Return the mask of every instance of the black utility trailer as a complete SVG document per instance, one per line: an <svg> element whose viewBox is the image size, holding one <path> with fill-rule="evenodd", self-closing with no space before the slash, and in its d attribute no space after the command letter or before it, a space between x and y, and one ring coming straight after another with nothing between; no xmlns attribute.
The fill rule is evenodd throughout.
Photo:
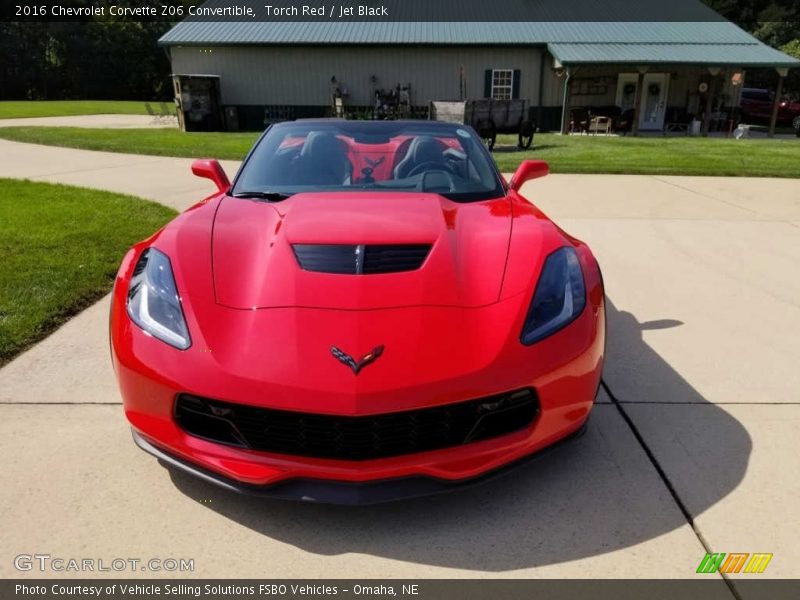
<svg viewBox="0 0 800 600"><path fill-rule="evenodd" d="M522 99L501 100L489 99L478 99L462 101L432 101L429 114L431 120L445 121L465 124L473 127L486 142L489 149L494 149L497 133L518 133L518 147L525 149L530 148L535 130L535 124L528 119L527 101Z"/></svg>

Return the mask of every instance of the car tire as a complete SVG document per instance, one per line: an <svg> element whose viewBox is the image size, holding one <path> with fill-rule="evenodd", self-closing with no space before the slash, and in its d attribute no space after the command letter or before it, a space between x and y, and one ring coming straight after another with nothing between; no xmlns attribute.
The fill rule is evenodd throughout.
<svg viewBox="0 0 800 600"><path fill-rule="evenodd" d="M796 116L795 116L792 122L792 125L796 131L798 136L800 137L800 115Z"/></svg>

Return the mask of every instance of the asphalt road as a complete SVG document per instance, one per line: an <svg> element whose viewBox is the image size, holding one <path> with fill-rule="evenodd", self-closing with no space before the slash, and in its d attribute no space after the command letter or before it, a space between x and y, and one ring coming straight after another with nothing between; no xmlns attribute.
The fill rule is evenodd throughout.
<svg viewBox="0 0 800 600"><path fill-rule="evenodd" d="M707 548L720 552L770 552L775 555L763 577L800 577L798 499L800 495L800 348L800 180L625 176L560 175L529 183L524 192L567 231L589 242L602 264L609 300L609 347L603 388L586 436L490 483L454 494L368 508L329 507L236 497L167 470L132 445L107 355L107 299L88 309L0 371L0 564L0 577L17 577L12 558L21 553L46 553L62 557L194 558L196 571L185 576L235 577L692 577ZM191 178L188 160L111 154L33 146L0 140L0 175L69 183L132 193L182 208L213 191L211 182Z"/></svg>

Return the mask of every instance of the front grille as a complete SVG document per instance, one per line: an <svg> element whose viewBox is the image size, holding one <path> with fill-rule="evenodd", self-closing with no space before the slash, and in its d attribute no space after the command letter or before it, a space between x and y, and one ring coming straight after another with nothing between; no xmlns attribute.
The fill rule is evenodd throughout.
<svg viewBox="0 0 800 600"><path fill-rule="evenodd" d="M181 393L176 400L175 417L179 425L189 434L216 442L260 451L311 457L350 460L367 460L446 448L496 437L526 428L534 421L539 411L538 399L533 389L524 389L465 402L424 409L359 417L337 416L268 409L207 399Z"/></svg>
<svg viewBox="0 0 800 600"><path fill-rule="evenodd" d="M342 274L370 274L393 273L419 269L427 257L431 248L430 244L353 245L326 244L293 244L293 250L301 268L308 271Z"/></svg>

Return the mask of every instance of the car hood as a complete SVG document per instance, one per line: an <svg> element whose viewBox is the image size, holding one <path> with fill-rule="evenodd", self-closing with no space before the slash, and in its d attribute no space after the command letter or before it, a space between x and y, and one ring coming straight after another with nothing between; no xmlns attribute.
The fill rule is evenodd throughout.
<svg viewBox="0 0 800 600"><path fill-rule="evenodd" d="M300 307L363 310L412 306L444 306L477 307L497 302L501 290L511 231L510 201L506 198L472 203L455 203L435 193L300 193L278 203L227 197L221 200L215 216L212 235L212 261L216 303L232 308L253 309L284 307ZM326 245L375 246L390 245L431 245L421 267L409 271L371 274L346 274L306 270L300 266L297 245Z"/></svg>

